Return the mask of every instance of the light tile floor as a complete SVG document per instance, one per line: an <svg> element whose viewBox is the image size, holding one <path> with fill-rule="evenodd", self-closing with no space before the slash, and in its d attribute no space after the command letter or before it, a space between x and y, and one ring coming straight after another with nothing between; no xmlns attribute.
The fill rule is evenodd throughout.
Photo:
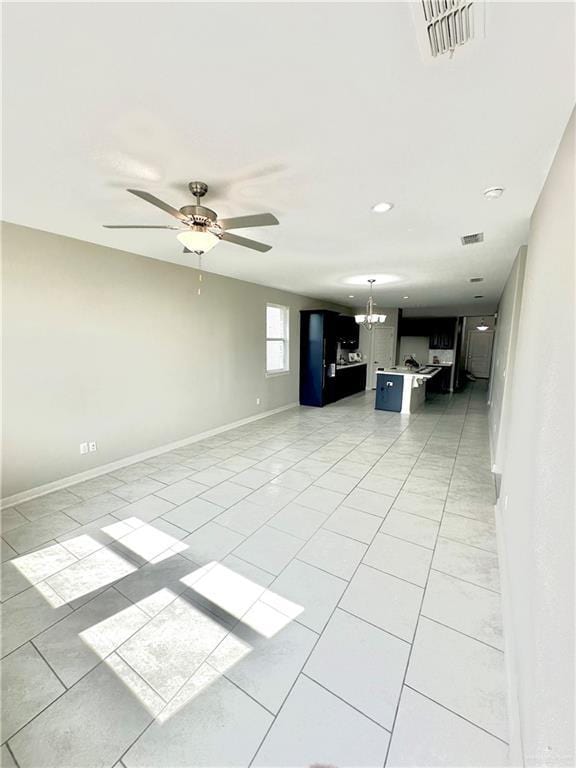
<svg viewBox="0 0 576 768"><path fill-rule="evenodd" d="M2 765L30 768L168 768L210 766L327 766L365 768L376 766L501 766L507 762L506 690L493 510L494 484L490 472L485 392L479 385L455 396L437 396L411 417L373 410L374 393L362 394L323 409L293 409L3 511Z"/></svg>

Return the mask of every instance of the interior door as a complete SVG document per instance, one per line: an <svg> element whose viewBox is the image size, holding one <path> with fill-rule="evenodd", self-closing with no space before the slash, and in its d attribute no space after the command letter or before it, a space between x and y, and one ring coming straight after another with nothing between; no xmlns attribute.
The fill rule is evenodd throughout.
<svg viewBox="0 0 576 768"><path fill-rule="evenodd" d="M395 364L394 351L396 332L396 328L391 326L375 326L371 333L371 364L370 385L371 389L376 389L377 385L377 377L376 372L379 367L388 368Z"/></svg>
<svg viewBox="0 0 576 768"><path fill-rule="evenodd" d="M479 331L473 330L469 332L467 359L467 370L477 378L489 378L494 332L493 330Z"/></svg>

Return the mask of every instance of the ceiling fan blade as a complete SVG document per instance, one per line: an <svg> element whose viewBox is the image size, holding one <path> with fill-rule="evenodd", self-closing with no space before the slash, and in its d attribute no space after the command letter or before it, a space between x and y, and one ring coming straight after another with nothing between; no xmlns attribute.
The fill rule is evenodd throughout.
<svg viewBox="0 0 576 768"><path fill-rule="evenodd" d="M278 219L273 214L267 213L259 214L222 219L218 221L221 227L225 230L240 228L278 225L279 223Z"/></svg>
<svg viewBox="0 0 576 768"><path fill-rule="evenodd" d="M180 227L170 226L144 225L102 225L106 228L117 229L152 229L175 230L180 230Z"/></svg>
<svg viewBox="0 0 576 768"><path fill-rule="evenodd" d="M149 193L144 191L132 189L127 189L127 191L156 206L178 219L184 222L188 222L188 219L177 209L173 207Z"/></svg>
<svg viewBox="0 0 576 768"><path fill-rule="evenodd" d="M272 246L265 244L246 238L228 232L224 232L221 237L221 239L228 242L246 247L262 252L266 252L271 250Z"/></svg>

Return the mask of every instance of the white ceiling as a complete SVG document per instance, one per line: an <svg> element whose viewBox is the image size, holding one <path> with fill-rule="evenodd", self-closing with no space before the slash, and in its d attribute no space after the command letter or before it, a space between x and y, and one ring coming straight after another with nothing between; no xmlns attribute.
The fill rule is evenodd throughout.
<svg viewBox="0 0 576 768"><path fill-rule="evenodd" d="M364 302L367 291L345 285L350 276L384 272L399 279L376 290L379 305L416 307L461 304L482 293L479 312L498 298L518 247L526 241L529 219L574 101L574 6L570 3L488 3L485 40L445 61L429 64L421 56L408 3L177 3L5 4L4 219L13 222L177 263L191 263L170 231L112 231L101 228L104 223L173 224L169 216L123 191L128 186L147 190L178 207L191 202L186 183L197 178L214 186L205 201L223 216L272 211L282 221L279 227L238 232L274 245L267 255L223 243L205 257L205 269L255 282L351 304ZM492 185L505 185L507 193L498 201L485 201L481 191ZM462 248L459 235L484 231L485 243ZM391 213L376 215L369 208L382 199L396 203ZM467 282L473 275L486 278L479 286Z"/></svg>

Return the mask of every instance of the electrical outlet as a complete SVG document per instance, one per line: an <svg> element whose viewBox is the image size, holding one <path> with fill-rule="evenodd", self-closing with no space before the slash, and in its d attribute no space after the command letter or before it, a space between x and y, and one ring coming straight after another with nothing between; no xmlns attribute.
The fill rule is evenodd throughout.
<svg viewBox="0 0 576 768"><path fill-rule="evenodd" d="M256 405L260 405L261 401L261 399L262 398L258 397L256 399Z"/></svg>
<svg viewBox="0 0 576 768"><path fill-rule="evenodd" d="M93 452L97 451L97 444L95 441L91 441L88 445L89 445L89 452Z"/></svg>
<svg viewBox="0 0 576 768"><path fill-rule="evenodd" d="M89 451L88 443L86 442L84 442L80 444L80 454L83 455L88 453Z"/></svg>

